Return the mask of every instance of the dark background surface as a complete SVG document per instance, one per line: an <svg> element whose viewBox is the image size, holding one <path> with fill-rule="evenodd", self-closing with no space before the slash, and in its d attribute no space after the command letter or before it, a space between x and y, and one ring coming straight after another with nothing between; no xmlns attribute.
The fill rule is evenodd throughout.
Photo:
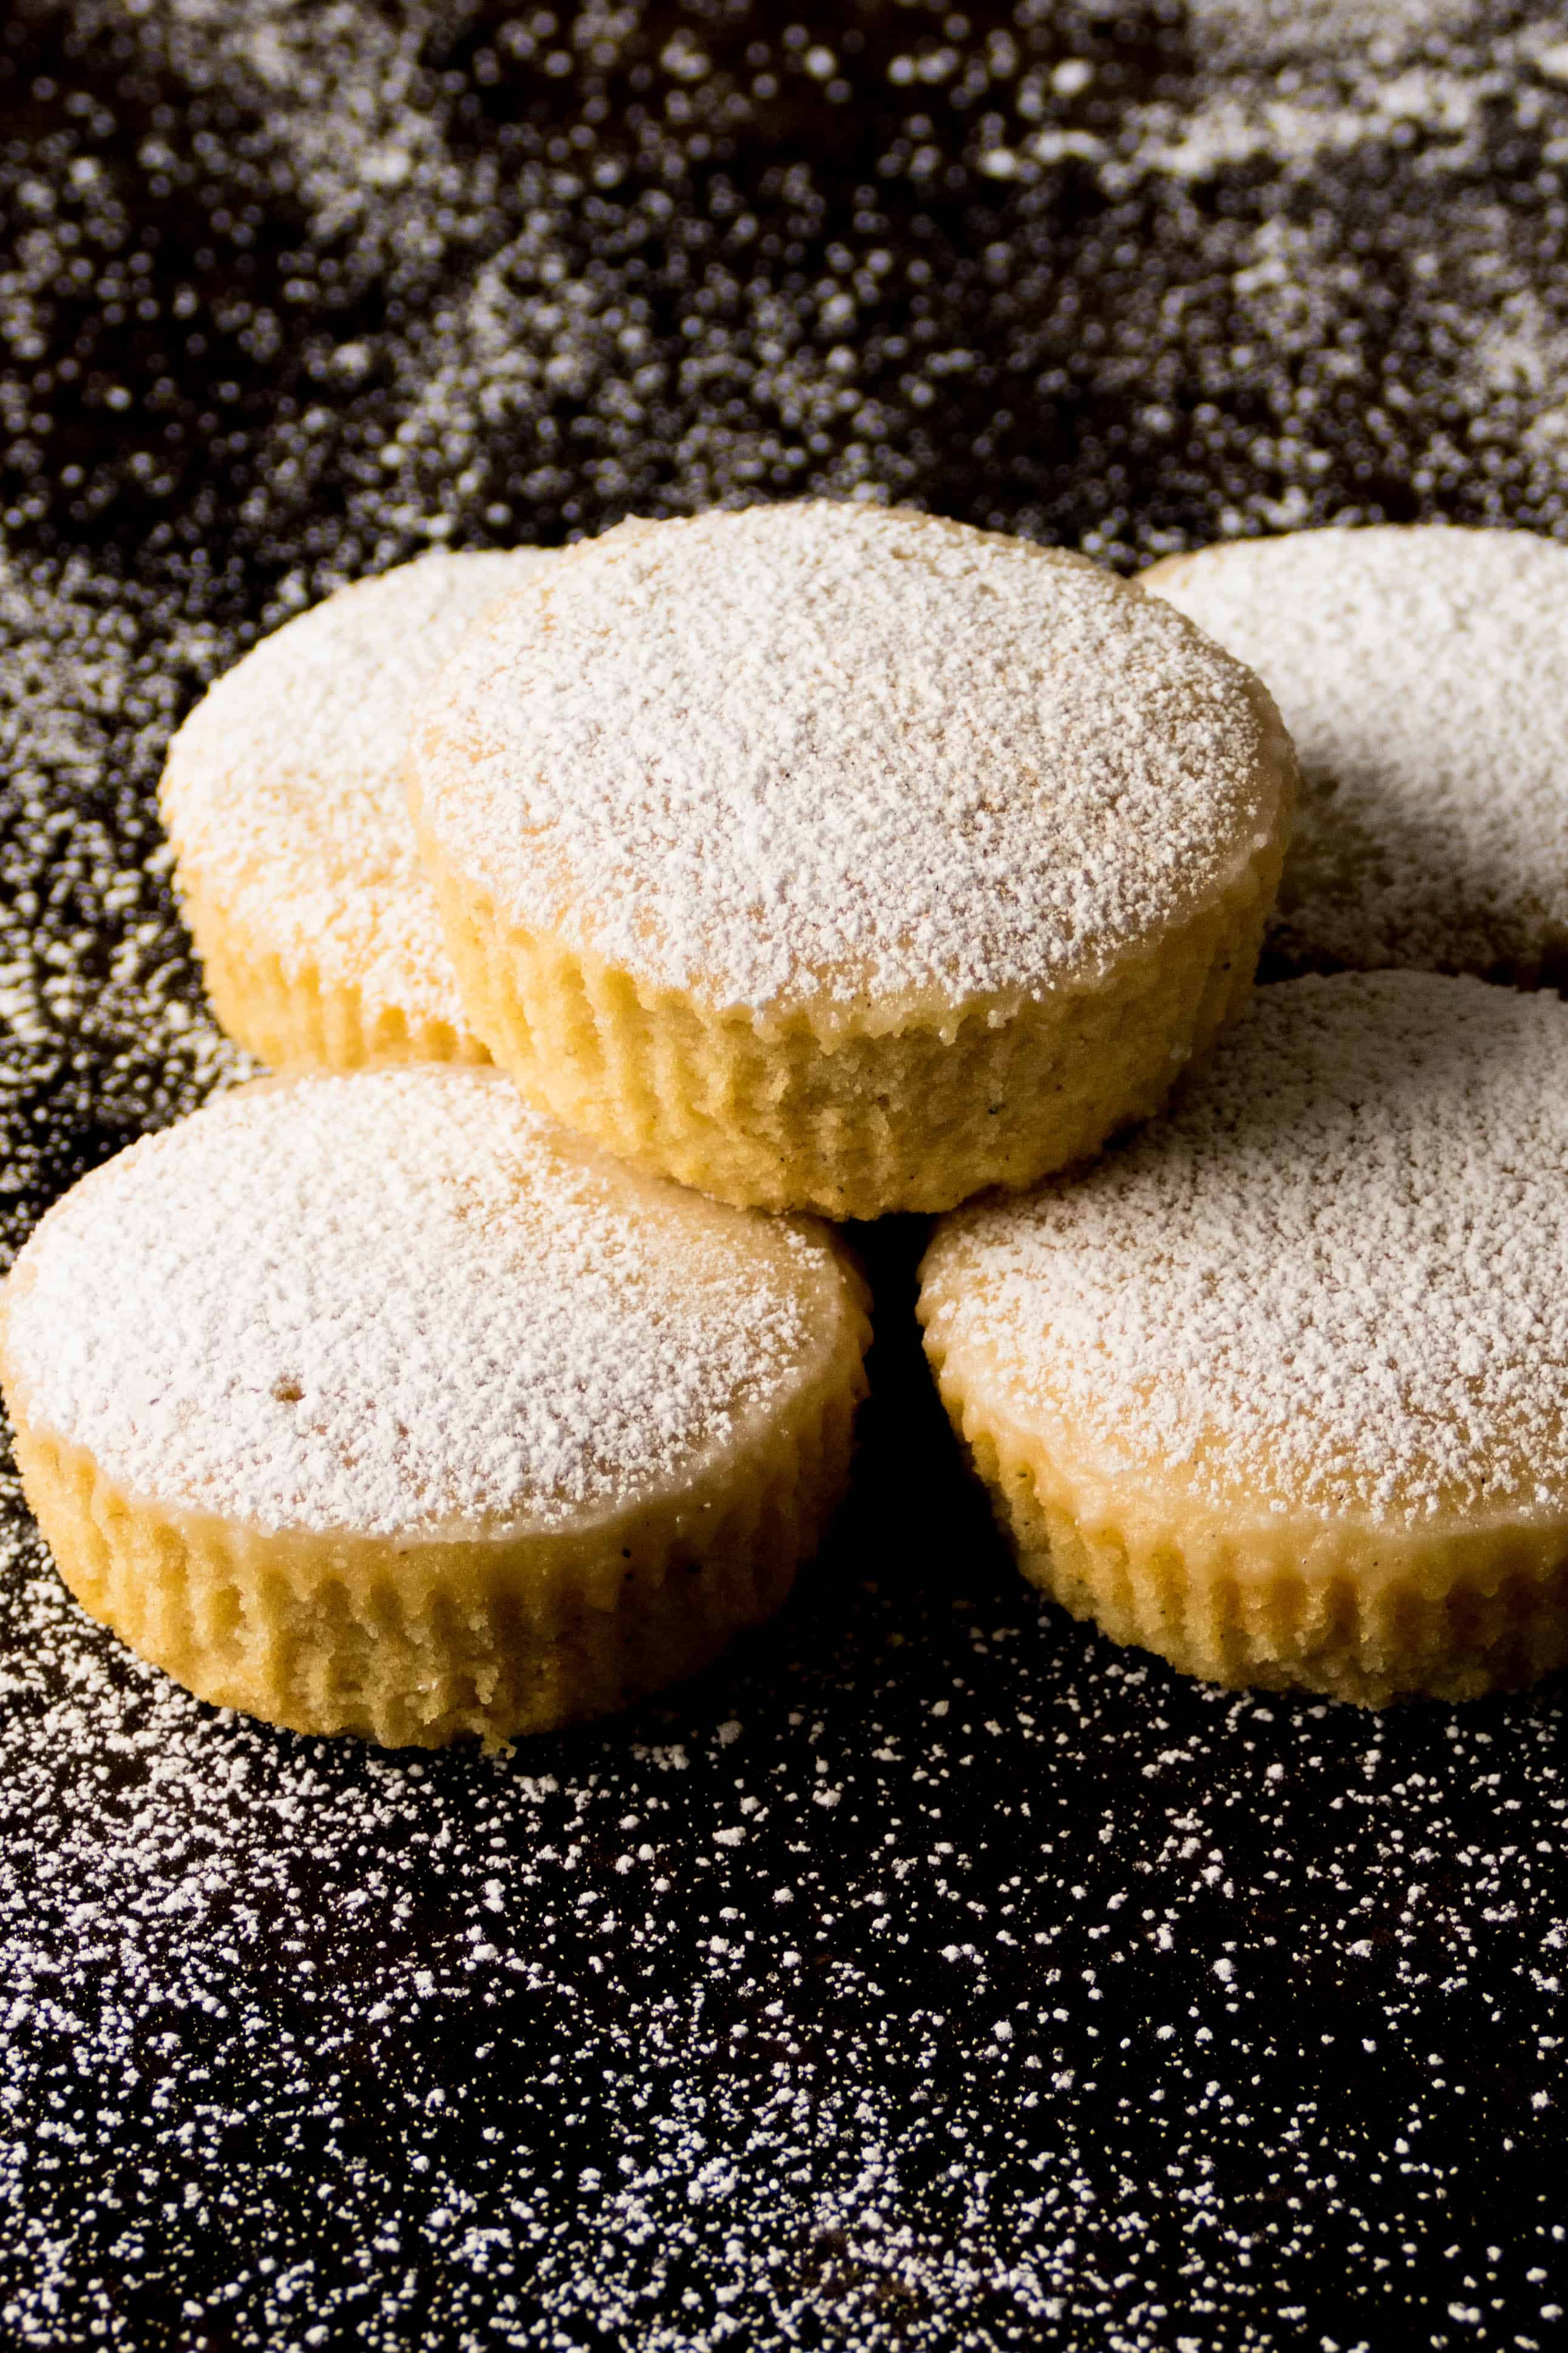
<svg viewBox="0 0 1568 2353"><path fill-rule="evenodd" d="M500 1759L372 1755L215 1715L123 1654L66 1600L6 1481L0 1564L0 2324L19 2347L853 2348L1548 2348L1565 2342L1563 1693L1389 1715L1212 1692L1072 1626L1020 1586L967 1484L921 1367L910 1315L918 1230L897 1220L867 1235L881 1329L855 1495L784 1621L668 1704ZM531 7L13 0L0 31L0 1111L6 1249L75 1173L192 1104L236 1066L210 1023L163 879L149 799L170 726L254 635L342 580L433 544L556 541L620 516L807 491L899 498L1131 563L1224 533L1378 515L1568 526L1567 18L1448 0L1182 5Z"/></svg>

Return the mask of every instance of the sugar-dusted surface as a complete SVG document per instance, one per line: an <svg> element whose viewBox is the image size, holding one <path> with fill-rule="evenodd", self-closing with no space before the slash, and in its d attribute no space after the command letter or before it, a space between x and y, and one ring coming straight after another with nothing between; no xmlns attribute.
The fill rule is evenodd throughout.
<svg viewBox="0 0 1568 2353"><path fill-rule="evenodd" d="M1120 1656L1026 1594L963 1478L912 1340L908 1269L879 1230L881 1353L851 1514L794 1611L731 1668L637 1720L499 1761L379 1759L211 1715L72 1609L9 1489L0 1534L3 2333L35 2353L302 2352L314 2331L383 2353L623 2343L641 2353L822 2344L858 2353L1299 2353L1555 2347L1568 2303L1563 1988L1568 1915L1563 1694L1389 1714L1213 1694ZM1233 533L1357 517L1568 523L1562 5L1205 0L1202 9L971 6L763 9L528 11L78 0L10 13L0 33L0 190L20 236L3 289L6 582L0 601L0 1104L6 1250L75 1173L184 1108L226 1067L151 846L153 788L172 723L261 628L425 544L547 540L730 498L859 489L1133 562Z"/></svg>
<svg viewBox="0 0 1568 2353"><path fill-rule="evenodd" d="M0 1556L8 1692L0 1722L0 1933L6 1961L0 2253L6 2325L33 2353L74 2353L94 2320L111 2347L295 2353L345 2338L373 2353L625 2344L641 2353L827 2346L852 2353L1191 2353L1422 2346L1549 2350L1568 2297L1561 2185L1567 1796L1563 1694L1389 1715L1206 1690L1125 1655L1030 1598L962 1482L912 1344L905 1236L881 1258L887 1314L856 1500L784 1620L699 1685L610 1729L531 1743L510 1759L410 1758L281 1735L201 1708L81 1619L16 1523Z"/></svg>
<svg viewBox="0 0 1568 2353"><path fill-rule="evenodd" d="M992 1404L1027 1426L1058 1415L1110 1475L1178 1479L1196 1495L1237 1504L1406 1525L1455 1515L1563 1514L1568 1504L1563 1366L1568 1361L1568 1006L1468 980L1405 973L1288 982L1261 991L1163 1120L1074 1183L1051 1185L1024 1202L957 1214L931 1253L937 1335L958 1361L983 1351Z"/></svg>
<svg viewBox="0 0 1568 2353"><path fill-rule="evenodd" d="M396 1008L411 1024L444 1021L461 1034L465 1026L431 893L418 865L403 786L410 720L419 700L485 606L549 558L542 550L426 554L382 576L343 589L267 638L214 685L174 737L160 796L184 880L209 903L215 920L236 924L251 956L276 955L289 978L307 970L358 993L369 1021L383 1008Z"/></svg>
<svg viewBox="0 0 1568 2353"><path fill-rule="evenodd" d="M931 518L868 507L805 501L626 530L520 591L485 620L455 659L423 722L415 766L418 807L445 860L483 884L505 917L718 1010L954 1008L993 997L1013 1006L1069 980L1099 976L1221 894L1274 831L1289 779L1270 712L1240 670L1164 609L1079 559Z"/></svg>
<svg viewBox="0 0 1568 2353"><path fill-rule="evenodd" d="M1526 533L1389 526L1314 532L1218 547L1176 562L1148 583L1260 674L1276 698L1300 756L1305 787L1269 942L1274 959L1300 970L1407 966L1530 979L1559 972L1568 953L1568 548Z"/></svg>
<svg viewBox="0 0 1568 2353"><path fill-rule="evenodd" d="M409 1537L520 1526L561 1527L667 1493L816 1374L837 1339L842 1282L821 1230L745 1217L627 1171L566 1136L491 1075L429 1066L369 1076L307 1079L220 1098L183 1126L142 1143L55 1208L20 1259L8 1295L5 1354L30 1423L89 1451L107 1479L134 1498L268 1532L295 1529Z"/></svg>

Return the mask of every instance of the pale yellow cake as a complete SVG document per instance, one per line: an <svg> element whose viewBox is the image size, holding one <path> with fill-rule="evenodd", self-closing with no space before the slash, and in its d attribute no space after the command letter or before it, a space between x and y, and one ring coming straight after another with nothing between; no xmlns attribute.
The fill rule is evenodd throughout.
<svg viewBox="0 0 1568 2353"><path fill-rule="evenodd" d="M1302 765L1302 796L1266 950L1271 974L1409 966L1561 987L1568 972L1568 547L1526 532L1431 526L1373 526L1229 543L1155 564L1138 584L1173 604L1258 672L1277 700Z"/></svg>
<svg viewBox="0 0 1568 2353"><path fill-rule="evenodd" d="M1398 972L1289 982L1263 989L1164 1117L1074 1183L960 1212L939 1226L923 1266L921 1314L942 1394L1030 1578L1073 1612L1195 1674L1226 1684L1299 1685L1372 1704L1422 1693L1455 1700L1527 1683L1568 1661L1568 1006L1468 979Z"/></svg>
<svg viewBox="0 0 1568 2353"><path fill-rule="evenodd" d="M809 502L621 528L521 586L478 625L436 688L410 746L409 793L471 1027L529 1095L626 1158L737 1203L857 1217L947 1207L987 1185L1022 1186L1096 1149L1119 1124L1148 1113L1245 998L1279 870L1293 795L1294 760L1269 699L1249 674L1168 608L1076 556L910 512Z"/></svg>
<svg viewBox="0 0 1568 2353"><path fill-rule="evenodd" d="M428 1746L470 1733L489 1743L604 1712L699 1668L782 1602L845 1486L867 1329L862 1282L825 1228L733 1211L624 1166L528 1106L499 1072L451 1064L274 1079L224 1097L89 1175L49 1212L23 1251L4 1293L0 1372L26 1492L67 1582L85 1608L201 1697L295 1729Z"/></svg>
<svg viewBox="0 0 1568 2353"><path fill-rule="evenodd" d="M262 640L212 688L173 739L161 787L161 809L176 857L176 884L222 1026L268 1065L349 1068L390 1060L489 1058L467 1023L408 819L402 776L411 712L473 621L506 588L552 559L537 550L510 553L432 554L337 593Z"/></svg>

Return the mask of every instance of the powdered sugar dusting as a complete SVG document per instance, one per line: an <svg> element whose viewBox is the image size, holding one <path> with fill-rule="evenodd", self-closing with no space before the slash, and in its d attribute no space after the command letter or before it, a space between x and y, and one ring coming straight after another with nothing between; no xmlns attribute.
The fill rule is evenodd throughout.
<svg viewBox="0 0 1568 2353"><path fill-rule="evenodd" d="M960 1357L970 1345L994 1350L1004 1395L1021 1415L1063 1412L1112 1472L1175 1469L1202 1497L1415 1525L1450 1514L1563 1514L1568 1499L1562 1368L1568 1360L1568 1006L1468 980L1403 973L1296 981L1263 990L1165 1119L1077 1183L956 1219L934 1248L938 1340Z"/></svg>
<svg viewBox="0 0 1568 2353"><path fill-rule="evenodd" d="M218 1099L181 1126L142 1143L66 1197L22 1254L9 1292L7 1356L30 1421L89 1451L110 1481L144 1501L218 1514L249 1526L410 1536L516 1523L549 1527L647 1499L707 1461L819 1367L843 1300L828 1246L806 1228L748 1218L621 1169L567 1138L491 1074L442 1065L353 1077L319 1077Z"/></svg>
<svg viewBox="0 0 1568 2353"><path fill-rule="evenodd" d="M1155 937L1233 878L1275 824L1282 780L1268 713L1240 670L1154 605L1081 560L906 512L811 502L626 529L500 606L453 661L415 754L424 819L443 849L517 920L724 1009L1037 996Z"/></svg>
<svg viewBox="0 0 1568 2353"><path fill-rule="evenodd" d="M237 923L258 951L276 953L290 976L313 968L331 983L356 987L368 1013L392 1007L413 1018L466 1027L429 887L418 864L401 781L411 717L419 699L486 605L549 556L538 550L427 554L381 577L344 589L263 640L209 691L173 743L161 797L184 875Z"/></svg>
<svg viewBox="0 0 1568 2353"><path fill-rule="evenodd" d="M820 2343L855 2353L1176 2353L1426 2345L1554 2349L1568 2301L1562 2175L1568 1898L1564 1689L1386 1714L1215 1690L1116 1647L1034 1598L993 1537L909 1338L907 1228L873 1229L887 1312L855 1487L825 1559L779 1620L693 1687L506 1760L300 1739L202 1706L79 1610L0 1481L0 2337L37 2353L220 2344L240 2353L622 2342L642 2353ZM1385 69L1367 51L1417 0L1234 0L1221 69L1217 4L1118 7L893 8L521 10L81 0L7 12L0 45L0 201L17 232L0 293L7 572L0 615L4 1181L8 1246L85 1165L183 1111L234 1061L205 1015L161 875L141 866L168 728L260 627L426 544L563 539L639 513L858 489L1133 563L1236 533L1386 516L1568 526L1568 274L1561 268L1568 96L1561 6L1424 8L1416 55Z"/></svg>
<svg viewBox="0 0 1568 2353"><path fill-rule="evenodd" d="M1413 966L1535 977L1568 944L1568 549L1523 533L1388 527L1317 532L1224 546L1184 561L1150 585L1263 676L1297 744L1305 786L1271 937L1274 953L1296 968Z"/></svg>

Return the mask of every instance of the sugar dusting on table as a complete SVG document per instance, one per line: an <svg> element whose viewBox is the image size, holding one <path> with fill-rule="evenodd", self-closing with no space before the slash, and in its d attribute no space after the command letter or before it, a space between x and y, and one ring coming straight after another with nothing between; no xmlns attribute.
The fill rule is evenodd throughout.
<svg viewBox="0 0 1568 2353"><path fill-rule="evenodd" d="M1127 1659L1022 1596L954 1473L918 1366L884 1359L842 1547L751 1656L663 1709L505 1762L376 1758L209 1715L76 1612L13 1501L0 1537L7 1685L0 1727L4 2328L40 2353L163 2344L584 2345L602 2324L656 2353L731 2343L1247 2353L1418 2341L1546 2353L1568 2309L1568 2227L1561 2219L1565 1897L1562 1694L1389 1715L1213 1694ZM6 1248L76 1173L231 1074L150 845L150 797L172 725L254 638L337 586L430 546L560 540L640 513L805 493L901 500L1131 564L1223 535L1381 517L1568 526L1568 280L1562 269L1568 69L1561 8L1207 0L1189 16L1133 0L1110 22L1071 5L813 12L524 11L82 0L9 16L0 193L16 231L0 291L4 622Z"/></svg>
<svg viewBox="0 0 1568 2353"><path fill-rule="evenodd" d="M0 2148L6 2326L26 2347L65 2348L58 2315L102 2316L107 2342L141 2345L148 2315L265 2353L326 2344L577 2345L605 2330L652 2352L752 2343L991 2348L1100 2341L1125 2353L1277 2343L1280 2314L1315 2311L1348 2349L1420 2253L1431 2313L1503 2303L1514 2327L1449 2341L1550 2345L1568 2255L1552 2191L1563 2083L1561 1990L1568 1943L1556 1861L1566 1814L1561 1698L1373 1723L1353 1710L1205 1691L1131 1659L985 1578L890 1591L824 1580L748 1660L674 1707L500 1760L407 1758L287 1736L202 1708L79 1618L26 1535L5 1535L11 1658L0 1905L9 1956L0 2102L23 2129ZM1542 2187L1534 2197L1477 2172L1476 2151L1500 2148ZM987 1822L982 1870L966 1824L979 1804ZM1346 2285L1324 2291L1325 2248Z"/></svg>

